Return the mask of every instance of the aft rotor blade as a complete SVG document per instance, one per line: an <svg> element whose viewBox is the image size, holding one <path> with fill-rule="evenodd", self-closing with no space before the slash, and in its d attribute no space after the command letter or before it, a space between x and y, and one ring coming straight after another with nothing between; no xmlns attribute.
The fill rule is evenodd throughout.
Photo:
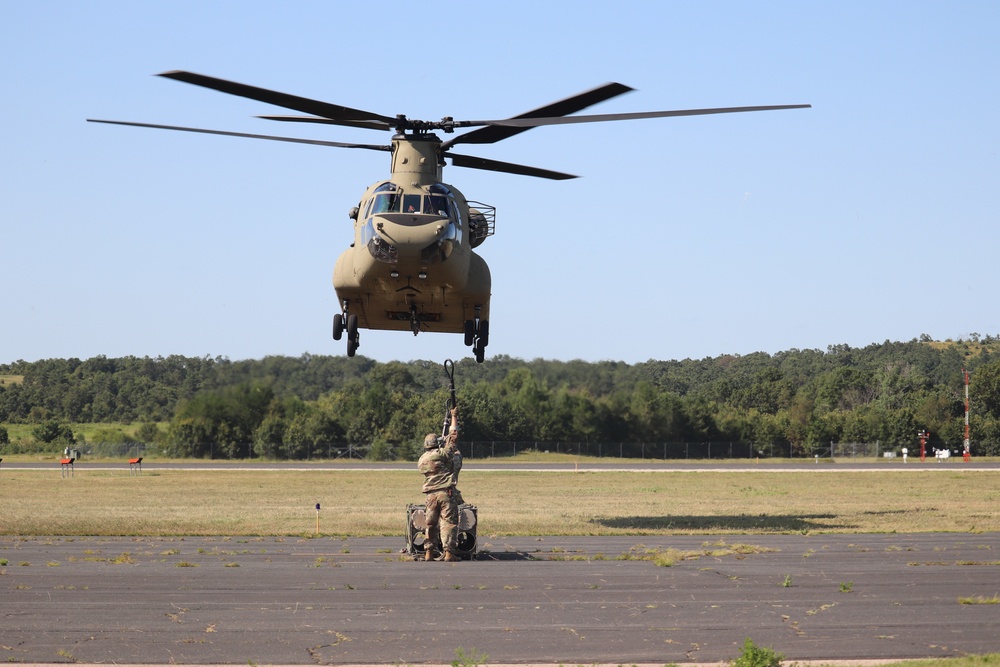
<svg viewBox="0 0 1000 667"><path fill-rule="evenodd" d="M354 127L366 129L382 130L391 129L387 127L380 121L367 121L337 120L316 116L267 115L259 115L258 118L269 120L287 122L297 122L323 124Z"/></svg>
<svg viewBox="0 0 1000 667"><path fill-rule="evenodd" d="M755 106L662 111L590 115L524 119L514 118L502 120L484 121L470 121L475 124L484 123L506 127L526 128L549 125L601 122L627 120L703 115L810 108L810 104L796 105Z"/></svg>
<svg viewBox="0 0 1000 667"><path fill-rule="evenodd" d="M386 124L381 129L393 129L396 119L366 111L292 95L186 71L169 71L157 75L230 94L255 100L334 120L356 120L374 121Z"/></svg>
<svg viewBox="0 0 1000 667"><path fill-rule="evenodd" d="M564 180L578 178L574 175L544 169L469 156L446 153L445 157L451 158L453 166L455 166L522 175L558 180Z"/></svg>
<svg viewBox="0 0 1000 667"><path fill-rule="evenodd" d="M90 122L169 130L257 139L316 145L322 146L348 148L357 148L382 151L391 151L391 146L385 145L375 145L347 143L275 136L224 131L186 127L143 123L94 119L86 119Z"/></svg>
<svg viewBox="0 0 1000 667"><path fill-rule="evenodd" d="M633 90L633 89L621 83L609 83L599 87L525 113L513 118L520 119L561 117L581 110L593 105ZM461 143L487 144L497 142L525 131L536 125L514 126L484 121L485 122L461 123L465 126L486 125L486 127L461 135L443 143L443 149Z"/></svg>

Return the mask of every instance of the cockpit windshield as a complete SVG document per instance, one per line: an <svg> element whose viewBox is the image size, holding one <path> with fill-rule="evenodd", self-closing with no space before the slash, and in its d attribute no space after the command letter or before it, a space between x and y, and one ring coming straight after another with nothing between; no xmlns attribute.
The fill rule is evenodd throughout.
<svg viewBox="0 0 1000 667"><path fill-rule="evenodd" d="M400 212L400 194L394 192L392 193L384 193L376 194L374 198L371 214L378 214L390 212Z"/></svg>
<svg viewBox="0 0 1000 667"><path fill-rule="evenodd" d="M436 184L429 187L430 194L410 193L405 194L398 187L391 183L385 183L377 188L364 215L365 218L375 215L387 213L406 213L430 215L447 218L459 223L461 218L454 197L448 188L442 184Z"/></svg>
<svg viewBox="0 0 1000 667"><path fill-rule="evenodd" d="M425 195L423 199L423 212L429 214L433 214L445 217L449 217L449 201L447 197L442 195Z"/></svg>

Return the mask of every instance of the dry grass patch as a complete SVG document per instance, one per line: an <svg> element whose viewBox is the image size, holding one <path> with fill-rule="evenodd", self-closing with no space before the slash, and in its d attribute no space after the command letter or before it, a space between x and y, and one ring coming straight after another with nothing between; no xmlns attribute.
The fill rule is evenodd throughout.
<svg viewBox="0 0 1000 667"><path fill-rule="evenodd" d="M879 667L1000 667L1000 652L981 655L974 655L952 658L946 658L915 660L907 660L883 664ZM838 667L851 667L841 662ZM822 664L818 664L814 667L829 667Z"/></svg>
<svg viewBox="0 0 1000 667"><path fill-rule="evenodd" d="M1000 596L996 595L989 597L982 596L964 597L957 598L959 603L965 605L993 605L1000 604Z"/></svg>
<svg viewBox="0 0 1000 667"><path fill-rule="evenodd" d="M629 535L1000 531L1000 471L935 473L863 472L764 474L733 472L481 472L466 468L461 485L464 496L479 507L481 530L493 535ZM414 470L251 470L244 468L205 471L167 469L133 477L120 472L88 470L81 465L73 479L61 479L55 471L5 470L0 502L4 508L4 535L124 535L147 536L200 535L315 535L315 504L322 503L321 534L359 536L399 535L408 503L422 503L421 476ZM737 544L723 547L739 554Z"/></svg>

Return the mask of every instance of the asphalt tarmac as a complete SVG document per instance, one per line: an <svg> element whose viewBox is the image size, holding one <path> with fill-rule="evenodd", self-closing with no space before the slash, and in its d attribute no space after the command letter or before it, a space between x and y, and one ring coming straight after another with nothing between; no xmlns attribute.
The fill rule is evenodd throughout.
<svg viewBox="0 0 1000 667"><path fill-rule="evenodd" d="M503 538L479 536L479 557L458 563L416 562L403 556L404 538L33 538L0 537L0 662L35 663L354 665L361 664L546 664L557 665L709 663L736 659L745 639L780 652L790 661L853 661L981 654L1000 651L1000 596L1000 533L821 535ZM690 556L668 567L641 558L675 549Z"/></svg>

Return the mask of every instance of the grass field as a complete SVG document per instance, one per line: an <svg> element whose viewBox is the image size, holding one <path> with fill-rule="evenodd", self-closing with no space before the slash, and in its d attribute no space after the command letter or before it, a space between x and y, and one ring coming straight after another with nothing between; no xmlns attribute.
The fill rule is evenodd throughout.
<svg viewBox="0 0 1000 667"><path fill-rule="evenodd" d="M85 442L93 442L95 435L103 431L119 430L130 436L134 436L142 424L138 422L125 423L121 422L82 422L67 424L77 438L82 436ZM31 439L33 430L39 425L35 423L24 424L6 423L0 423L0 425L8 431L9 436L12 441ZM168 422L159 422L158 426L162 431L168 426ZM6 377L11 382L10 378L17 378L21 376L0 376L0 382Z"/></svg>
<svg viewBox="0 0 1000 667"><path fill-rule="evenodd" d="M782 473L726 471L724 467L716 472L509 472L463 471L461 487L466 499L479 507L480 535L626 535L909 532L1000 532L1000 471L948 471L796 472ZM317 503L321 504L320 533L326 535L375 536L402 534L406 504L422 502L421 477L415 470L246 470L161 470L132 477L125 466L115 471L78 469L73 478L61 478L57 470L0 469L0 535L310 535L315 532Z"/></svg>

